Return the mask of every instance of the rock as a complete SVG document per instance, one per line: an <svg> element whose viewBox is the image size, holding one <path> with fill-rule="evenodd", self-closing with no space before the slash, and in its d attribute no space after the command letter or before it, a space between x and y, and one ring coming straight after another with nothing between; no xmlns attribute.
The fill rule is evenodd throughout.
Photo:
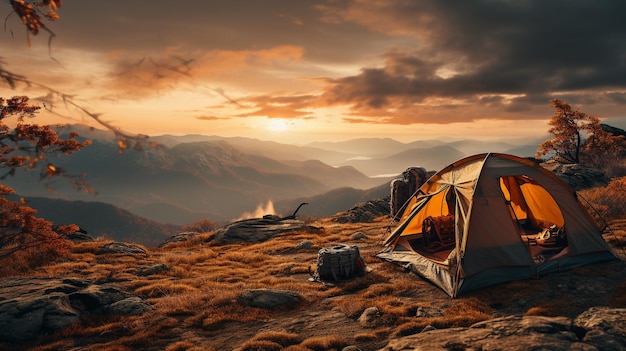
<svg viewBox="0 0 626 351"><path fill-rule="evenodd" d="M120 242L112 242L114 243L107 244L101 247L96 253L97 255L106 254L134 255L138 254L145 255L147 254L146 250L138 246L126 243Z"/></svg>
<svg viewBox="0 0 626 351"><path fill-rule="evenodd" d="M301 302L302 298L298 293L292 291L268 289L254 289L248 290L239 295L238 300L240 304L252 307L268 309L285 306L292 306Z"/></svg>
<svg viewBox="0 0 626 351"><path fill-rule="evenodd" d="M433 330L437 330L437 328L435 328L435 327L431 325L427 325L427 326L423 328L421 332L425 332Z"/></svg>
<svg viewBox="0 0 626 351"><path fill-rule="evenodd" d="M364 202L358 203L346 212L341 212L332 217L331 220L338 223L346 223L371 222L377 218L384 215L389 215L390 211L389 206L388 199L377 199Z"/></svg>
<svg viewBox="0 0 626 351"><path fill-rule="evenodd" d="M136 315L141 315L154 309L146 302L140 298L136 296L132 296L125 299L111 303L106 310L111 314Z"/></svg>
<svg viewBox="0 0 626 351"><path fill-rule="evenodd" d="M293 249L296 250L305 250L310 248L313 247L313 243L311 241L305 240L301 242Z"/></svg>
<svg viewBox="0 0 626 351"><path fill-rule="evenodd" d="M82 228L80 228L76 231L72 233L66 234L58 230L60 226L55 224L51 225L52 230L53 230L59 234L62 234L67 240L71 241L76 244L83 242L91 242L96 240L92 237L93 236L88 235L88 232Z"/></svg>
<svg viewBox="0 0 626 351"><path fill-rule="evenodd" d="M604 186L609 183L610 179L600 171L578 164L564 164L553 160L549 160L540 164L541 166L549 170L571 186L575 190L580 190L600 186Z"/></svg>
<svg viewBox="0 0 626 351"><path fill-rule="evenodd" d="M579 315L575 320L565 317L521 316L511 316L494 319L477 323L467 328L431 329L427 327L421 333L390 340L386 347L380 350L388 351L403 350L403 351L420 350L446 351L451 350L509 350L513 351L534 350L564 350L601 351L626 350L626 309L614 309L598 307L594 307Z"/></svg>
<svg viewBox="0 0 626 351"><path fill-rule="evenodd" d="M365 309L361 315L358 320L361 326L366 327L375 327L381 315L380 310L376 307L370 307L366 309Z"/></svg>
<svg viewBox="0 0 626 351"><path fill-rule="evenodd" d="M80 232L75 232L67 235L66 238L76 244L84 242L92 242L96 240L91 236L86 233Z"/></svg>
<svg viewBox="0 0 626 351"><path fill-rule="evenodd" d="M418 306L415 312L415 318L439 317L443 315L443 311L441 309L437 308L427 308L429 309L420 306L419 308Z"/></svg>
<svg viewBox="0 0 626 351"><path fill-rule="evenodd" d="M166 264L161 263L159 264L152 265L150 266L140 267L138 270L136 274L139 276L147 276L157 274L161 272L169 270L169 266Z"/></svg>
<svg viewBox="0 0 626 351"><path fill-rule="evenodd" d="M299 220L291 219L283 219L277 216L266 216L262 218L247 219L234 222L216 231L214 237L214 241L221 244L241 242L263 242L279 234L295 231L302 230L312 233L318 233L322 231L322 228L310 226Z"/></svg>
<svg viewBox="0 0 626 351"><path fill-rule="evenodd" d="M626 138L626 131L623 129L605 124L601 124L602 131L603 130L610 133L614 136L622 136Z"/></svg>
<svg viewBox="0 0 626 351"><path fill-rule="evenodd" d="M367 235L362 232L358 231L360 232L355 232L351 237L352 240L356 240L367 239L368 237Z"/></svg>
<svg viewBox="0 0 626 351"><path fill-rule="evenodd" d="M577 327L587 331L582 340L586 343L593 345L599 350L612 350L621 351L626 350L626 309L611 309L607 307L592 307L577 317L574 322Z"/></svg>
<svg viewBox="0 0 626 351"><path fill-rule="evenodd" d="M168 238L162 243L158 245L158 249L169 245L170 244L178 243L188 241L193 237L198 235L200 233L196 232L182 232Z"/></svg>
<svg viewBox="0 0 626 351"><path fill-rule="evenodd" d="M116 289L93 285L88 281L77 279L43 278L6 278L0 280L0 340L11 342L18 342L31 341L41 335L48 334L80 321L83 315L94 313L142 314L151 309L150 305L136 296Z"/></svg>

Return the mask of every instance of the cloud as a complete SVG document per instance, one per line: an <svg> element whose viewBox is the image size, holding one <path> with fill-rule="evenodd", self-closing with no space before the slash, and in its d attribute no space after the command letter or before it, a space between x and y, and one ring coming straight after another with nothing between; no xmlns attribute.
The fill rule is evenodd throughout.
<svg viewBox="0 0 626 351"><path fill-rule="evenodd" d="M416 44L414 50L388 50L383 66L363 69L356 75L330 79L321 97L322 103L329 105L349 105L353 114L364 116L349 121L368 121L378 114L385 123L407 123L414 122L447 123L485 117L463 113L447 114L430 112L428 106L442 109L447 113L477 105L484 107L503 118L519 119L528 118L527 112L540 105L545 106L554 95L567 93L575 101L601 102L618 101L611 91L626 91L626 23L620 19L626 8L626 3L615 1L602 2L582 1L573 3L566 1L522 1L442 2L433 0L416 2L376 2L362 1L340 2L344 7L325 7L325 16L341 16L344 21L352 21L388 35L414 37Z"/></svg>
<svg viewBox="0 0 626 351"><path fill-rule="evenodd" d="M264 117L273 118L296 119L309 119L312 117L311 104L317 97L309 95L301 95L299 96L259 96L245 99L245 103L251 107L252 111L244 113L237 114L237 117Z"/></svg>
<svg viewBox="0 0 626 351"><path fill-rule="evenodd" d="M223 120L227 120L231 118L226 117L208 116L196 116L198 117L194 117L199 120L210 121Z"/></svg>
<svg viewBox="0 0 626 351"><path fill-rule="evenodd" d="M236 101L229 98L222 88L211 88L212 81L218 81L222 84L232 81L237 82L246 79L246 75L254 76L258 70L267 69L285 62L297 60L302 56L302 48L291 46L279 46L273 48L254 50L226 51L222 50L200 51L188 52L179 47L169 47L160 52L148 55L139 55L135 53L117 50L112 52L108 55L112 67L105 88L111 91L119 99L140 99L162 94L166 92L181 89L192 89L200 87L211 91L206 93L216 93L236 104Z"/></svg>
<svg viewBox="0 0 626 351"><path fill-rule="evenodd" d="M407 125L418 123L444 124L482 119L548 119L551 113L549 101L556 97L600 116L622 116L626 99L626 21L622 20L626 4L618 0L595 1L537 0L419 1L319 0L314 2L277 0L213 2L153 0L119 4L96 1L80 1L62 7L60 20L51 24L56 34L53 53L71 52L75 61L60 61L70 67L77 61L93 61L94 68L43 71L34 76L42 81L56 79L82 93L95 91L94 95L117 101L125 98L133 103L178 91L196 93L184 103L212 104L196 114L199 120L225 114L232 118L264 117L294 119L319 118L323 114L333 121L341 120L350 124L384 124ZM89 88L84 88L81 80L89 80ZM44 53L48 46L39 43ZM342 111L335 116L327 111ZM205 95L218 98L202 100ZM99 64L106 54L106 64Z"/></svg>

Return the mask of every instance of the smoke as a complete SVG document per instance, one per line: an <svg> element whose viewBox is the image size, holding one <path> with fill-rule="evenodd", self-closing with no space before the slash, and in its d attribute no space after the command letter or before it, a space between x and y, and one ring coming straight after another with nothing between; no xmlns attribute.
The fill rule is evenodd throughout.
<svg viewBox="0 0 626 351"><path fill-rule="evenodd" d="M238 218L234 220L236 221L245 219L256 218L260 218L267 214L275 214L274 204L273 203L271 199L270 198L265 205L261 203L257 207L254 211L250 212L245 212Z"/></svg>

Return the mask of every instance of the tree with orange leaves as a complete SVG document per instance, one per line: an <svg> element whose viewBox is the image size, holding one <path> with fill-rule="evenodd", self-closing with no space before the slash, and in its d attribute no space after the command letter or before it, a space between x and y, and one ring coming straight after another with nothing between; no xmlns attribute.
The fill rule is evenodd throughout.
<svg viewBox="0 0 626 351"><path fill-rule="evenodd" d="M558 99L553 99L552 104L555 109L555 113L549 122L550 127L549 131L554 137L544 141L539 145L537 157L553 154L556 161L563 163L569 163L582 164L596 168L606 170L607 163L614 159L626 150L626 144L623 136L614 135L603 129L599 118L577 110L573 110L570 104Z"/></svg>
<svg viewBox="0 0 626 351"><path fill-rule="evenodd" d="M13 89L21 85L29 87L35 87L47 91L47 96L60 100L66 105L76 108L83 114L95 121L102 126L114 133L118 143L118 152L122 153L126 150L132 148L136 150L141 150L147 145L150 147L157 147L156 143L148 142L148 136L143 134L135 134L127 132L102 119L99 113L92 112L83 106L75 102L72 96L43 84L30 80L26 77L8 70L3 67L4 63L0 56L0 83L6 83ZM60 18L57 11L61 6L62 0L9 0L13 13L19 16L27 31L28 35L28 44L30 47L30 35L37 35L43 30L49 34L48 48L51 52L51 40L55 36L54 32L45 25L42 21L43 18L54 21ZM51 107L47 107L52 113L56 113ZM59 62L50 55L51 60Z"/></svg>
<svg viewBox="0 0 626 351"><path fill-rule="evenodd" d="M20 0L10 0L9 2L14 12L19 16L26 28L29 34L37 35L40 30L46 30L50 35L50 40L54 37L54 33L49 29L45 25L41 20L42 16L52 21L57 20L59 17L57 11L61 4L61 0L38 0L34 1ZM30 37L28 37L28 43L30 46Z"/></svg>
<svg viewBox="0 0 626 351"><path fill-rule="evenodd" d="M51 127L24 123L24 119L34 117L40 107L29 104L29 97L20 96L7 99L0 98L0 167L8 170L0 179L14 175L17 169L39 170L42 179L57 176L66 176L71 178L73 182L79 189L90 190L81 178L68 175L49 161L49 155L62 154L70 154L90 144L90 141L78 141L75 134L71 134L68 139L61 139ZM8 196L14 194L14 189L0 184L0 262L11 259L11 264L0 264L0 276L12 272L23 272L33 267L50 261L62 254L70 243L61 236L79 229L76 225L62 226L53 231L51 223L35 216L36 211L26 205L25 201L10 201ZM10 117L17 117L17 125L10 129L3 121Z"/></svg>

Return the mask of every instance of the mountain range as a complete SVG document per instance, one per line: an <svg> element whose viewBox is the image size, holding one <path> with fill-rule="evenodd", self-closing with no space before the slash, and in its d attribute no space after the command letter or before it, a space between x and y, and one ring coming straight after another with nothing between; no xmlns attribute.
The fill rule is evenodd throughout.
<svg viewBox="0 0 626 351"><path fill-rule="evenodd" d="M328 216L348 209L357 202L389 195L389 182L411 166L419 166L435 171L465 156L481 152L503 152L525 157L533 155L540 140L532 140L525 143L494 143L472 140L453 141L429 140L402 143L389 138L357 139L339 142L317 142L306 145L291 145L249 138L194 135L177 136L171 135L154 136L149 139L156 147L145 146L141 151L129 149L120 154L113 133L80 125L57 127L60 135L73 131L92 141L91 145L69 156L51 159L54 165L63 169L66 174L86 174L85 181L97 191L97 195L79 192L62 178L43 179L33 172L24 172L4 179L3 183L14 188L20 196L36 198L40 217L52 216L52 209L64 208L76 212L76 208L60 202L45 203L44 199L76 201L83 207L92 202L111 205L150 221L178 226L206 218L222 224L252 212L265 204L272 204L277 215L289 215L302 201L310 204L298 213L311 216ZM109 221L129 222L127 218L112 216ZM101 228L110 232L111 228Z"/></svg>

